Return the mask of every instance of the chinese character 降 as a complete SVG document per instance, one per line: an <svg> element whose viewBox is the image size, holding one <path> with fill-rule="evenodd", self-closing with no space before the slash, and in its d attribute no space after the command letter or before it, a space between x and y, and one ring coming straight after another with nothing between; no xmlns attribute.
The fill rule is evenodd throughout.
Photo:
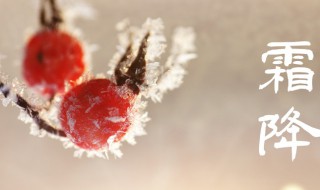
<svg viewBox="0 0 320 190"><path fill-rule="evenodd" d="M284 126L281 130L278 128L277 124L280 118L278 114L272 115L266 115L259 118L259 122L262 123L261 127L259 145L259 152L260 156L264 156L266 154L265 147L265 142L269 139L275 136L282 139L278 142L274 143L274 148L278 149L283 148L291 148L291 155L292 161L295 159L298 147L303 146L307 146L311 143L308 141L301 141L297 140L297 135L301 129L305 131L314 137L320 137L320 130L312 127L297 119L300 117L300 113L292 107L281 119L279 123ZM291 140L287 140L283 133L287 133L291 135ZM271 132L267 133L267 131L268 130Z"/></svg>

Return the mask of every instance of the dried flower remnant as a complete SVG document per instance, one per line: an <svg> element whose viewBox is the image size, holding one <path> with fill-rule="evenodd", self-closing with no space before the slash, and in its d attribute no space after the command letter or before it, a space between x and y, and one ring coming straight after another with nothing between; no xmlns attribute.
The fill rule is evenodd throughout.
<svg viewBox="0 0 320 190"><path fill-rule="evenodd" d="M164 93L181 85L187 63L196 57L194 44L195 34L191 28L179 28L175 30L172 42L172 46L169 58L163 66L157 61L166 49L166 40L162 33L164 27L161 19L149 19L140 27L130 26L128 19L116 26L120 30L118 51L113 57L109 64L110 68L106 76L95 76L89 73L81 77L75 82L75 86L70 88L65 95L60 93L54 97L50 108L41 108L30 103L25 96L25 90L17 92L14 85L10 88L5 81L0 83L0 90L6 102L10 101L22 109L22 114L18 117L27 123L31 123L32 134L43 136L47 134L51 137L61 140L66 148L76 148L74 155L78 157L85 153L90 157L95 156L103 158L108 157L108 152L112 153L117 157L121 157L122 153L119 149L124 140L131 144L135 144L135 137L146 134L144 128L149 118L145 110L148 98L159 102L162 98Z"/></svg>

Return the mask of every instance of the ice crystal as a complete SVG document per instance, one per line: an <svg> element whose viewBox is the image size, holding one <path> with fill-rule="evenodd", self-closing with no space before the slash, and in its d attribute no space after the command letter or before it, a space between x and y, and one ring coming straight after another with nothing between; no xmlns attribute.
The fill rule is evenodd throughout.
<svg viewBox="0 0 320 190"><path fill-rule="evenodd" d="M119 32L118 37L119 45L116 46L117 51L109 62L109 69L107 72L107 76L108 74L109 78L113 77L114 71L116 67L117 64L123 55L124 55L127 48L130 44L131 38L133 34L132 27L130 27L130 23L129 19L124 19L123 21L119 22L116 26L117 31Z"/></svg>
<svg viewBox="0 0 320 190"><path fill-rule="evenodd" d="M180 27L175 30L172 40L172 46L170 54L163 68L163 73L159 77L156 85L152 86L150 90L146 95L146 96L151 98L153 101L158 102L162 100L163 94L170 90L177 88L182 84L184 75L186 74L185 68L187 63L191 60L196 58L198 56L194 53L195 47L194 43L195 39L195 34L192 28L186 28Z"/></svg>

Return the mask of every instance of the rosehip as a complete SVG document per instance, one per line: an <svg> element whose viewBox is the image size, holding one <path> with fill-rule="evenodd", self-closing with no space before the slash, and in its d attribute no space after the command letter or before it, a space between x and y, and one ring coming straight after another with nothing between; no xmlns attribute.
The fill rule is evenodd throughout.
<svg viewBox="0 0 320 190"><path fill-rule="evenodd" d="M72 82L79 78L83 73L85 69L85 65L83 61L83 51L80 43L72 36L60 30L55 30L43 29L32 37L27 44L25 51L25 55L23 65L23 75L28 85L34 88L44 95L54 96L54 94L63 92L64 90L65 82Z"/></svg>
<svg viewBox="0 0 320 190"><path fill-rule="evenodd" d="M119 87L107 79L94 79L74 87L65 95L60 107L59 119L63 129L72 142L83 149L90 150L97 150L106 146L108 146L108 140L111 136L115 137L112 142L120 141L121 139L126 133L131 124L128 114L133 111L132 108L136 96L129 89L125 96L119 94L119 88L126 88L125 86Z"/></svg>

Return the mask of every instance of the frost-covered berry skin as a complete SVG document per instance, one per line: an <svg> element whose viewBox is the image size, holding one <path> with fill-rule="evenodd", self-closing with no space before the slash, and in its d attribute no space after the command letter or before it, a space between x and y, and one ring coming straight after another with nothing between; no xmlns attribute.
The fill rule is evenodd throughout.
<svg viewBox="0 0 320 190"><path fill-rule="evenodd" d="M69 34L59 30L55 30L43 29L34 35L28 42L25 48L25 52L23 64L23 75L28 85L34 88L44 95L54 96L54 94L64 92L65 82L72 82L79 78L83 73L85 69L85 65L83 61L84 54L80 42Z"/></svg>
<svg viewBox="0 0 320 190"><path fill-rule="evenodd" d="M59 118L64 131L73 143L82 148L88 150L97 150L109 145L108 144L108 139L112 136L116 138L111 142L117 142L124 136L130 126L130 120L128 113L132 111L132 107L136 96L128 89L126 96L120 95L119 92L119 86L117 86L108 79L94 79L76 86L65 95L60 108Z"/></svg>

